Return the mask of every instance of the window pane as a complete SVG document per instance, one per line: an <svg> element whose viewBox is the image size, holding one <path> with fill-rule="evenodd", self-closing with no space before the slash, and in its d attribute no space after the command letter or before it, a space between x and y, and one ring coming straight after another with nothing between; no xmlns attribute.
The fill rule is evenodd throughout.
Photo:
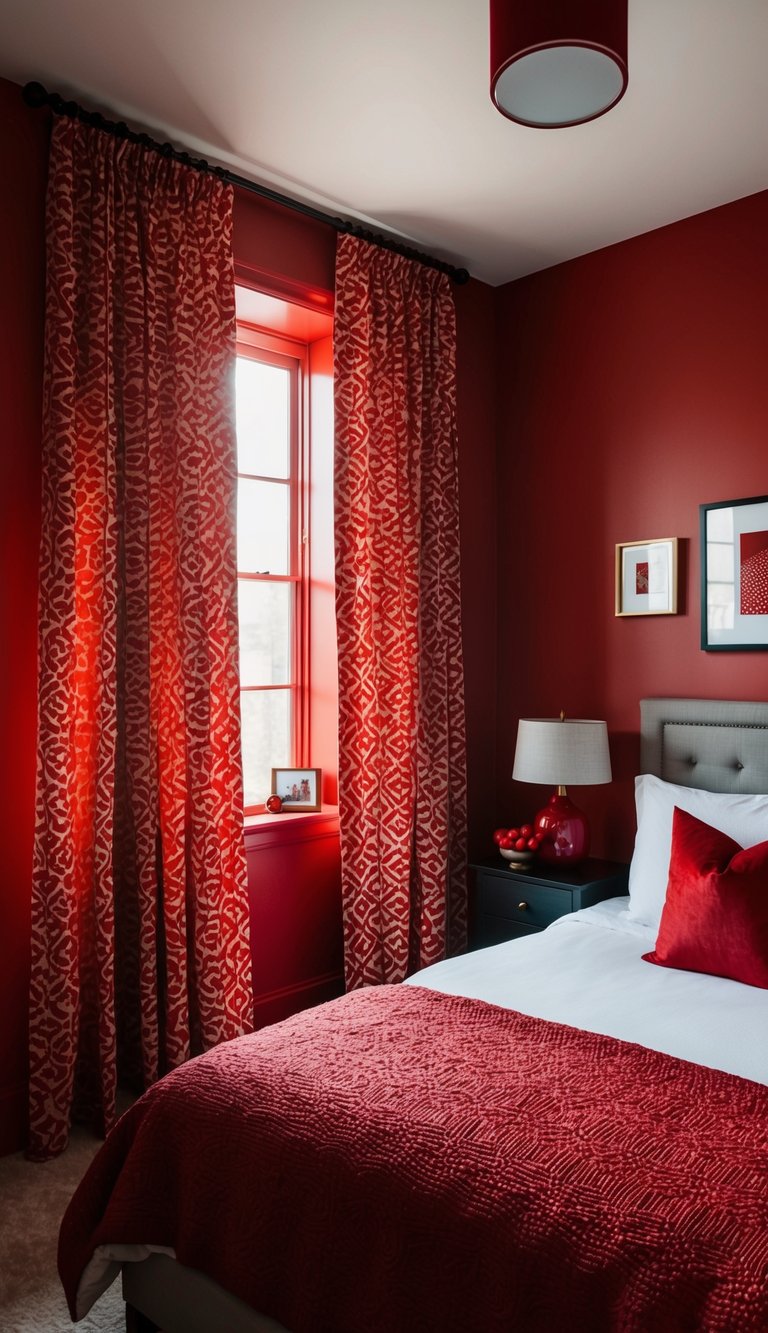
<svg viewBox="0 0 768 1333"><path fill-rule="evenodd" d="M734 510L727 507L707 511L707 540L718 542L732 542L734 537L733 528Z"/></svg>
<svg viewBox="0 0 768 1333"><path fill-rule="evenodd" d="M240 572L282 574L289 574L289 535L290 527L289 504L289 487L285 484L253 481L240 478L238 482L237 545L238 568Z"/></svg>
<svg viewBox="0 0 768 1333"><path fill-rule="evenodd" d="M707 541L707 575L709 581L734 582L734 553L735 549L733 543L718 543Z"/></svg>
<svg viewBox="0 0 768 1333"><path fill-rule="evenodd" d="M246 807L264 803L271 790L271 767L291 766L290 705L291 690L282 690L241 692L242 746L244 789L244 802Z"/></svg>
<svg viewBox="0 0 768 1333"><path fill-rule="evenodd" d="M293 595L293 584L238 580L238 597L240 637L240 678L242 686L288 684L291 679L291 606Z"/></svg>
<svg viewBox="0 0 768 1333"><path fill-rule="evenodd" d="M288 369L267 364L244 357L238 357L236 372L236 405L238 460L238 471L242 473L287 478L289 474L289 403L290 373Z"/></svg>

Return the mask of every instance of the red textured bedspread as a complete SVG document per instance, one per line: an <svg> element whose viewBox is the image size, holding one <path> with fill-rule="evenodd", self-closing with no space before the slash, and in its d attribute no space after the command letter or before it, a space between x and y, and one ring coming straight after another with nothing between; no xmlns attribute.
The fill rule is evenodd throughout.
<svg viewBox="0 0 768 1333"><path fill-rule="evenodd" d="M768 1088L635 1046L419 987L401 986L361 991L205 1054L160 1081L119 1122L73 1199L62 1226L59 1267L72 1309L80 1276L95 1247L108 1241L173 1246L177 1256L297 1333L503 1333L611 1330L634 1333L700 1330L742 1333L768 1330Z"/></svg>

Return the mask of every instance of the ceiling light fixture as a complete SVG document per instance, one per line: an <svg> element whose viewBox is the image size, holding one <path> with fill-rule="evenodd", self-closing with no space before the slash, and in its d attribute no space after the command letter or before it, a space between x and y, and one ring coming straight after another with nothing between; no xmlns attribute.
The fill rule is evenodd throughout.
<svg viewBox="0 0 768 1333"><path fill-rule="evenodd" d="M520 124L541 128L559 128L580 124L603 115L622 98L628 83L627 48L628 0L490 0L491 98L501 113Z"/></svg>

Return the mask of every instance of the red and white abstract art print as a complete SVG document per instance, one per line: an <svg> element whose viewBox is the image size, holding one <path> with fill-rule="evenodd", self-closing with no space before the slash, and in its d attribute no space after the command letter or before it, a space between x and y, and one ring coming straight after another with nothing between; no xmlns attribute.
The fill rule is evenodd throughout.
<svg viewBox="0 0 768 1333"><path fill-rule="evenodd" d="M768 615L768 530L752 532L741 532L740 537L740 614L745 616Z"/></svg>

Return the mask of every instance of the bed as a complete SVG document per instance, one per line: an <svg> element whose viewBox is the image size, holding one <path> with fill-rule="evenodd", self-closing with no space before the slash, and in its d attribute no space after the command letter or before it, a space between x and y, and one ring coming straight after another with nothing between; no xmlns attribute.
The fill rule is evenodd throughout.
<svg viewBox="0 0 768 1333"><path fill-rule="evenodd" d="M768 1328L768 988L669 965L649 965L659 926L641 918L645 880L635 880L632 894L559 920L542 933L440 963L399 986L359 992L192 1061L148 1093L118 1124L79 1189L61 1226L60 1267L73 1311L80 1318L121 1268L129 1329L189 1333L411 1333L491 1333L514 1330L742 1331ZM680 789L702 794L690 817L721 796L768 792L768 704L654 698L641 703L641 770L655 776L645 790L647 827L652 802ZM253 1078L245 1104L234 1091ZM643 866L639 836L632 870Z"/></svg>

